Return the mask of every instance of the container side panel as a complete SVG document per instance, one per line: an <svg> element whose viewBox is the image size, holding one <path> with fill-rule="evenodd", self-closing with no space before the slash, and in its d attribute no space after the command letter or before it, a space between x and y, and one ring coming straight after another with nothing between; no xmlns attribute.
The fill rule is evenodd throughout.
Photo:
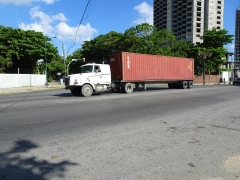
<svg viewBox="0 0 240 180"><path fill-rule="evenodd" d="M110 65L112 73L112 78L115 79L119 76L121 80L125 82L137 82L166 81L189 80L193 80L194 74L193 69L193 59L187 58L170 57L166 56L160 56L145 54L123 52L118 54L113 55L110 57L114 57L114 61L110 61Z"/></svg>

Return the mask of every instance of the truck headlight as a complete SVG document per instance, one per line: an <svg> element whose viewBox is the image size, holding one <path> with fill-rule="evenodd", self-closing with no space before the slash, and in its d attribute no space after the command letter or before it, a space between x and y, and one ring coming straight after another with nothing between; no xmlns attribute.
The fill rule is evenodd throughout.
<svg viewBox="0 0 240 180"><path fill-rule="evenodd" d="M74 84L79 84L77 79L75 79Z"/></svg>

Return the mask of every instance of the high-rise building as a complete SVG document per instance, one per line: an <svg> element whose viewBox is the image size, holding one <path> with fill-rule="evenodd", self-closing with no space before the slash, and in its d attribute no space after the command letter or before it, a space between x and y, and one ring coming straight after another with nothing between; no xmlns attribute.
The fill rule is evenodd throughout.
<svg viewBox="0 0 240 180"><path fill-rule="evenodd" d="M185 40L192 43L199 43L203 41L199 38L204 34L204 29L212 29L212 27L219 29L223 29L223 20L224 0L154 0L154 25L160 30L166 29L173 31L176 36L178 40Z"/></svg>
<svg viewBox="0 0 240 180"><path fill-rule="evenodd" d="M240 66L240 9L237 9L236 11L235 26L235 41L234 56L234 61L235 67L239 68Z"/></svg>

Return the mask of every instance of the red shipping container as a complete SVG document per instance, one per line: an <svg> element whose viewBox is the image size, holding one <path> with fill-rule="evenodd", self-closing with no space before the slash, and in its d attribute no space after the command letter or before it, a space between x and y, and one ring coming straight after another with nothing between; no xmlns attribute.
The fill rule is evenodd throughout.
<svg viewBox="0 0 240 180"><path fill-rule="evenodd" d="M117 53L110 56L110 62L111 74L112 82L166 82L186 80L192 81L194 77L194 60L190 58L185 58L165 56L154 55L125 52L120 52L122 53Z"/></svg>

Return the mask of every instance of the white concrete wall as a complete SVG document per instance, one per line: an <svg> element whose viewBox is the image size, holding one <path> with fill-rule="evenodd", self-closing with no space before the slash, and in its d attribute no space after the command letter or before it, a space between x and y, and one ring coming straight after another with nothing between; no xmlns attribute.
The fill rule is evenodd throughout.
<svg viewBox="0 0 240 180"><path fill-rule="evenodd" d="M0 74L0 88L20 87L29 86L38 86L45 85L46 81L46 75L32 74Z"/></svg>
<svg viewBox="0 0 240 180"><path fill-rule="evenodd" d="M229 82L229 78L231 77L231 82L235 79L239 77L240 77L240 72L237 71L234 75L234 72L232 71L222 71L222 81L225 77L225 82Z"/></svg>

